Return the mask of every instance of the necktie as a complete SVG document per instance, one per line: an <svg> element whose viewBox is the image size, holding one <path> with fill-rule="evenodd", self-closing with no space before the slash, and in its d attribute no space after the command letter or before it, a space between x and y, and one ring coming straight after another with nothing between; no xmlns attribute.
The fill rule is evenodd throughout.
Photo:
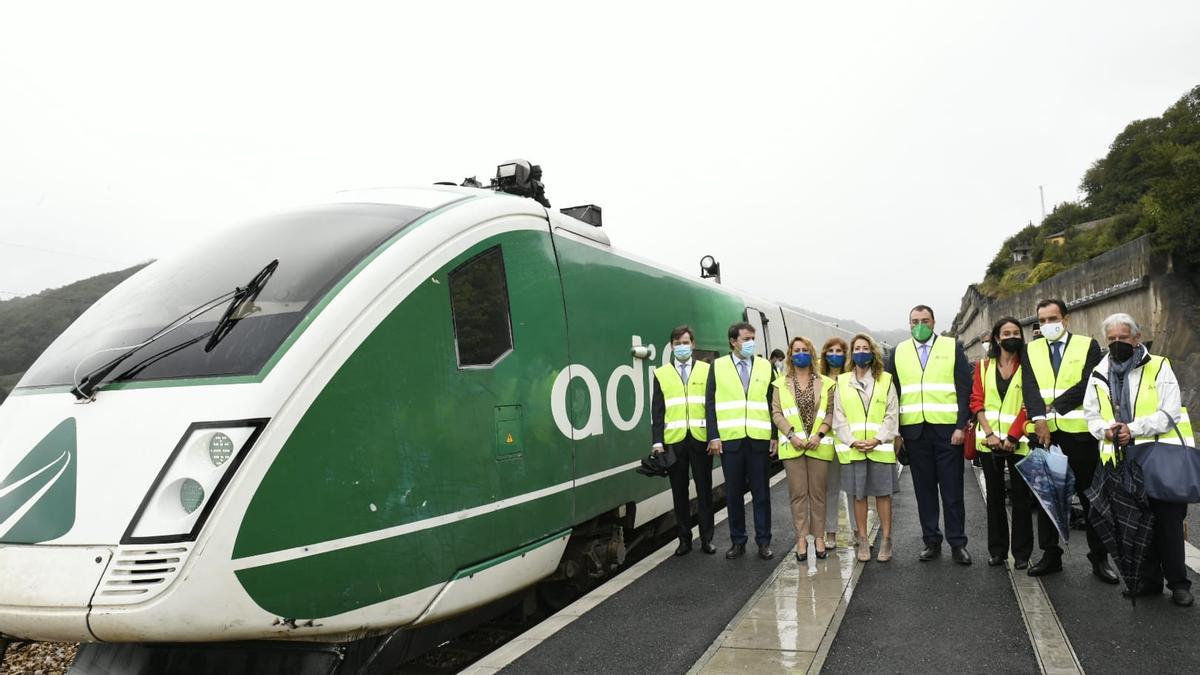
<svg viewBox="0 0 1200 675"><path fill-rule="evenodd" d="M1060 367L1062 358L1061 349L1061 342L1054 342L1052 345L1052 352L1051 356L1053 371L1057 375Z"/></svg>
<svg viewBox="0 0 1200 675"><path fill-rule="evenodd" d="M686 384L688 380L688 366L685 362L685 364L681 365L679 370L681 379Z"/></svg>
<svg viewBox="0 0 1200 675"><path fill-rule="evenodd" d="M743 385L744 391L748 391L749 380L750 380L747 364L746 360L740 360L738 364L739 375Z"/></svg>
<svg viewBox="0 0 1200 675"><path fill-rule="evenodd" d="M922 344L920 348L920 355L921 367L924 369L926 366L927 361L929 352L929 344Z"/></svg>

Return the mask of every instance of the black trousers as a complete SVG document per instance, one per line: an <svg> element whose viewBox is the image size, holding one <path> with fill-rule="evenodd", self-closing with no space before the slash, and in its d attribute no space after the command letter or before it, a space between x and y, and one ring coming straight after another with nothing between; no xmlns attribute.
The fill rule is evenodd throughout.
<svg viewBox="0 0 1200 675"><path fill-rule="evenodd" d="M680 443L668 445L676 455L676 462L669 468L669 478L673 496L674 512L677 522L680 542L690 543L692 539L691 530L694 524L691 516L689 468L696 485L698 506L696 519L699 526L701 541L711 542L714 531L714 516L712 494L712 481L713 457L707 454L707 444L695 439L689 434Z"/></svg>
<svg viewBox="0 0 1200 675"><path fill-rule="evenodd" d="M987 491L988 550L990 555L1006 557L1010 550L1010 534L1009 515L1005 503L1006 495L1011 497L1011 551L1015 560L1029 561L1033 548L1033 528L1034 512L1039 513L1038 538L1042 551L1055 550L1059 555L1057 531L1045 516L1039 504L1025 481L1014 466L1024 457L1014 454L1000 454L988 452L979 454ZM1004 473L1007 467L1010 489L1006 489Z"/></svg>
<svg viewBox="0 0 1200 675"><path fill-rule="evenodd" d="M769 442L765 440L746 439L724 442L721 458L725 483L726 503L731 543L744 545L748 539L746 524L744 497L747 486L751 492L756 544L767 545L771 540L771 508L769 478L768 474L770 465Z"/></svg>
<svg viewBox="0 0 1200 675"><path fill-rule="evenodd" d="M1105 560L1108 554L1106 547L1092 526L1088 515L1090 502L1083 493L1090 486L1099 463L1098 441L1088 433L1077 434L1057 431L1052 433L1052 443L1057 444L1068 458L1068 463L1075 477L1075 490L1084 511L1086 524L1086 536L1089 550L1088 559L1094 562ZM1044 511L1040 511L1038 518L1039 536L1044 529L1054 534L1053 547L1042 546L1043 549L1061 556L1061 549L1058 545L1058 537L1053 524Z"/></svg>
<svg viewBox="0 0 1200 675"><path fill-rule="evenodd" d="M1164 578L1169 589L1190 589L1191 583L1187 577L1187 569L1185 563L1183 524L1187 511L1187 504L1161 501L1149 498L1149 506L1154 515L1153 539L1143 563L1142 572L1142 582L1145 589L1163 585Z"/></svg>
<svg viewBox="0 0 1200 675"><path fill-rule="evenodd" d="M939 546L944 539L939 524L943 510L945 523L945 540L953 547L966 546L964 490L963 476L964 468L963 447L949 443L953 425L942 425L942 430L930 424L922 424L918 435L911 429L905 433L904 445L908 452L910 467L924 544L928 546Z"/></svg>

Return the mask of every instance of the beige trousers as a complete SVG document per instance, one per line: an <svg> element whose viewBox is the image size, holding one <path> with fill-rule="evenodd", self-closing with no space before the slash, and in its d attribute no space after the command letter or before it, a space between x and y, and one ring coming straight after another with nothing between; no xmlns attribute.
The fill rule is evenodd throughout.
<svg viewBox="0 0 1200 675"><path fill-rule="evenodd" d="M823 538L825 530L826 500L826 485L829 462L803 456L798 458L783 460L789 491L792 515L797 537L797 546L810 534Z"/></svg>

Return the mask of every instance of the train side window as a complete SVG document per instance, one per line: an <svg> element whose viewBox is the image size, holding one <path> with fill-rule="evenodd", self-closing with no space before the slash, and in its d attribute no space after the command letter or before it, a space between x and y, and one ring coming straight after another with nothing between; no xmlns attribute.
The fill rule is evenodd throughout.
<svg viewBox="0 0 1200 675"><path fill-rule="evenodd" d="M465 262L449 273L450 300L459 367L484 367L492 365L513 349L509 301L502 249L498 246L486 251Z"/></svg>

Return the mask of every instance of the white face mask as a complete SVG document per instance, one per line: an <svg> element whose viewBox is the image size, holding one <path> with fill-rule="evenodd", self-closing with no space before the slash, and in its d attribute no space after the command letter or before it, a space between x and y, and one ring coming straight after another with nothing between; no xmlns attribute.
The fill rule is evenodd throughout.
<svg viewBox="0 0 1200 675"><path fill-rule="evenodd" d="M1052 342L1056 341L1062 337L1065 332L1065 328L1063 322L1054 322L1042 324L1040 329L1043 337Z"/></svg>

